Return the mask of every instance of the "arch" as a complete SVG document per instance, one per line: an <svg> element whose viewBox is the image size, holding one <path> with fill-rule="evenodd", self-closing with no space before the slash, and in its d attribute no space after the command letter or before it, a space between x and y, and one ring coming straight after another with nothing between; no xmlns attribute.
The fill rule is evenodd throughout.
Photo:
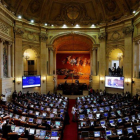
<svg viewBox="0 0 140 140"><path fill-rule="evenodd" d="M125 50L123 46L124 45L115 45L113 46L107 47L106 53L106 57L109 57L112 51L116 49L120 49L123 53L123 55Z"/></svg>
<svg viewBox="0 0 140 140"><path fill-rule="evenodd" d="M93 44L97 44L96 43L95 39L91 37L91 36L86 34L82 32L75 31L73 32L67 32L59 34L55 36L51 39L50 44L52 45L56 39L63 36L72 35L72 34L84 36L88 38L92 41Z"/></svg>
<svg viewBox="0 0 140 140"><path fill-rule="evenodd" d="M40 56L40 52L39 47L28 45L23 45L22 51L23 55L24 53L27 49L32 49L35 53L37 58L38 57Z"/></svg>

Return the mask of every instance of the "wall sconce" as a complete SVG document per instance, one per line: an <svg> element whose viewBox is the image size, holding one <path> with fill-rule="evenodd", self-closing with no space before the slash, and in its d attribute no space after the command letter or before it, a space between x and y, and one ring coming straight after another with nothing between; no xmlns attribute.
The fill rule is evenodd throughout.
<svg viewBox="0 0 140 140"><path fill-rule="evenodd" d="M118 58L120 61L123 57L123 54L122 53L118 53L117 59Z"/></svg>
<svg viewBox="0 0 140 140"><path fill-rule="evenodd" d="M26 51L24 54L24 58L27 60L31 57L29 55Z"/></svg>
<svg viewBox="0 0 140 140"><path fill-rule="evenodd" d="M19 85L21 82L22 81L21 78L17 78L17 84Z"/></svg>
<svg viewBox="0 0 140 140"><path fill-rule="evenodd" d="M103 83L104 79L104 77L100 77L100 82Z"/></svg>
<svg viewBox="0 0 140 140"><path fill-rule="evenodd" d="M42 79L43 84L44 83L46 79L45 75Z"/></svg>
<svg viewBox="0 0 140 140"><path fill-rule="evenodd" d="M128 86L131 81L131 79L130 78L126 78L125 81L126 85Z"/></svg>

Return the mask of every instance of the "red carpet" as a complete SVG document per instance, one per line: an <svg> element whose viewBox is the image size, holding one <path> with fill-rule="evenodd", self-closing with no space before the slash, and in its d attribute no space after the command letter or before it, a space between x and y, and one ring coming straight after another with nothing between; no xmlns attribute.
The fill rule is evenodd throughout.
<svg viewBox="0 0 140 140"><path fill-rule="evenodd" d="M69 106L68 111L70 119L69 123L70 121L70 124L65 126L63 140L77 140L78 138L77 126L77 122L72 122L72 116L71 111L72 107L76 104L76 100L74 99L69 99Z"/></svg>

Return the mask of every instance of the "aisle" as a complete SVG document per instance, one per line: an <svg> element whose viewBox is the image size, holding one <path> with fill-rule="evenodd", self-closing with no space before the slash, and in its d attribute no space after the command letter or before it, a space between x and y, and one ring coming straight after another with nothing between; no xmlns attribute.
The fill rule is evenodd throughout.
<svg viewBox="0 0 140 140"><path fill-rule="evenodd" d="M69 99L69 106L68 111L70 119L69 123L70 121L70 124L65 126L63 140L77 140L78 139L77 124L76 122L72 122L72 116L71 111L72 107L76 104L76 100L74 99Z"/></svg>

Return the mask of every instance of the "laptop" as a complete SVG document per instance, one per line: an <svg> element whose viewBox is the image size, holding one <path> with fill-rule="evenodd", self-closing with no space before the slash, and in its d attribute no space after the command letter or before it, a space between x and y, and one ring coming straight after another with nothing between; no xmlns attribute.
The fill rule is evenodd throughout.
<svg viewBox="0 0 140 140"><path fill-rule="evenodd" d="M24 133L25 129L24 127L19 127L18 133L19 135L23 133Z"/></svg>
<svg viewBox="0 0 140 140"><path fill-rule="evenodd" d="M61 123L60 121L55 121L55 126L58 126L59 127Z"/></svg>
<svg viewBox="0 0 140 140"><path fill-rule="evenodd" d="M94 137L96 138L101 137L100 131L94 131Z"/></svg>
<svg viewBox="0 0 140 140"><path fill-rule="evenodd" d="M112 119L110 120L109 121L109 122L111 126L115 126L115 123L113 119Z"/></svg>
<svg viewBox="0 0 140 140"><path fill-rule="evenodd" d="M35 129L31 128L29 130L29 134L32 135L36 134L35 133Z"/></svg>
<svg viewBox="0 0 140 140"><path fill-rule="evenodd" d="M42 119L38 119L37 118L36 123L40 125L41 123L42 125Z"/></svg>
<svg viewBox="0 0 140 140"><path fill-rule="evenodd" d="M103 121L100 121L101 126L105 126L105 120L101 120Z"/></svg>
<svg viewBox="0 0 140 140"><path fill-rule="evenodd" d="M29 118L29 121L27 122L33 123L33 118Z"/></svg>
<svg viewBox="0 0 140 140"><path fill-rule="evenodd" d="M51 125L51 120L47 120L47 124Z"/></svg>
<svg viewBox="0 0 140 140"><path fill-rule="evenodd" d="M117 135L122 135L123 133L122 129L117 129Z"/></svg>
<svg viewBox="0 0 140 140"><path fill-rule="evenodd" d="M51 137L58 137L58 132L56 131L52 131L51 133Z"/></svg>
<svg viewBox="0 0 140 140"><path fill-rule="evenodd" d="M127 129L128 134L133 133L132 127L130 127L128 128Z"/></svg>
<svg viewBox="0 0 140 140"><path fill-rule="evenodd" d="M112 136L112 131L110 130L106 130L106 136Z"/></svg>
<svg viewBox="0 0 140 140"><path fill-rule="evenodd" d="M15 125L11 125L11 129L13 133L15 130L16 125L15 127Z"/></svg>

